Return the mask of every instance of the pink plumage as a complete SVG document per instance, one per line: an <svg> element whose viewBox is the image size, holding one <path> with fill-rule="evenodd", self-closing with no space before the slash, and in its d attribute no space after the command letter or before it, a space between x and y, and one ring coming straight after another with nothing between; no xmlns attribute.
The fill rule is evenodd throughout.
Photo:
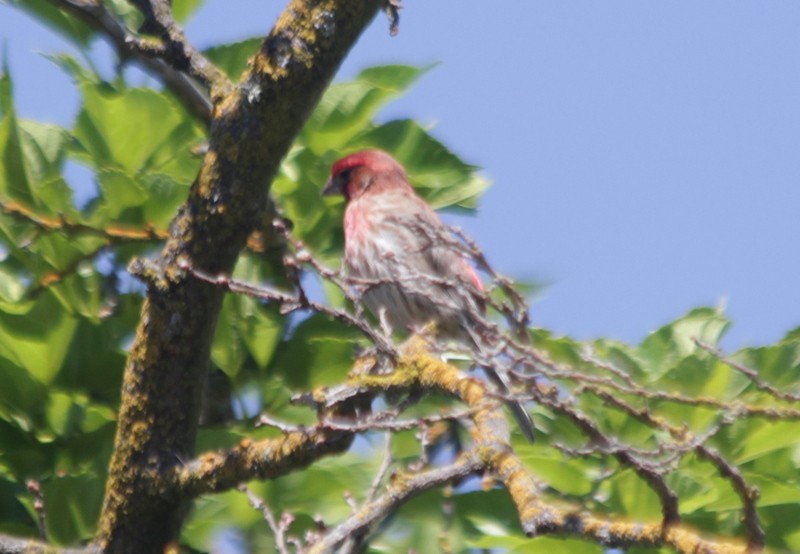
<svg viewBox="0 0 800 554"><path fill-rule="evenodd" d="M483 286L476 272L466 260L450 232L427 203L415 193L408 181L404 168L388 153L377 150L365 150L350 155L338 161L332 166L330 178L322 194L342 194L346 201L344 220L345 249L344 266L348 275L359 281L364 304L386 324L396 331L414 331L433 321L440 338L454 340L480 349L488 329L482 316L485 308ZM530 418L521 405L514 403L511 408L529 439L533 436ZM508 385L503 377L489 374L505 389Z"/></svg>

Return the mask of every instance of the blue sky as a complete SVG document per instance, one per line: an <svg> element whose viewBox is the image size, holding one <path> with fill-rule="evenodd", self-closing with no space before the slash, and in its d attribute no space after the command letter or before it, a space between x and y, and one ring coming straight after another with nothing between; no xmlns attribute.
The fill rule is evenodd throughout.
<svg viewBox="0 0 800 554"><path fill-rule="evenodd" d="M698 305L724 305L735 324L724 344L729 348L773 342L800 323L800 40L800 3L790 0L755 1L647 2L636 0L505 1L405 0L398 37L389 37L387 21L381 15L355 47L339 74L346 79L368 65L384 63L440 64L420 81L411 93L384 111L383 118L410 117L435 125L433 133L493 181L477 215L457 222L479 241L497 269L514 277L549 283L532 305L532 322L582 339L605 336L638 343L649 332ZM51 63L35 52L67 51L67 45L22 13L0 4L0 32L14 78L18 109L27 117L69 125L79 100L69 80ZM266 34L281 7L281 2L208 0L187 31L200 47Z"/></svg>

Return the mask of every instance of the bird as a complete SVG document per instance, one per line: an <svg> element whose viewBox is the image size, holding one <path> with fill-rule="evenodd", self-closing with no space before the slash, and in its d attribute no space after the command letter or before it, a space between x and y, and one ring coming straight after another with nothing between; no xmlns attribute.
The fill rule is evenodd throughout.
<svg viewBox="0 0 800 554"><path fill-rule="evenodd" d="M430 205L415 192L402 165L387 152L375 149L353 152L332 164L329 178L322 190L322 196L343 195L346 205L343 221L345 243L343 265L344 273L359 285L362 302L389 331L414 332L433 323L437 339L448 340L487 353L487 339L494 330L485 318L486 298L482 281L451 233ZM530 442L534 442L533 421L521 402L507 401L508 405L523 434ZM491 367L484 367L485 372L502 394L510 391L509 377Z"/></svg>

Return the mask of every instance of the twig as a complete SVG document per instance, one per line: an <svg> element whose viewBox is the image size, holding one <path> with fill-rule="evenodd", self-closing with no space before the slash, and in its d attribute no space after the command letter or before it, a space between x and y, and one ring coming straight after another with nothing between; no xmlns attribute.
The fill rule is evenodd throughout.
<svg viewBox="0 0 800 554"><path fill-rule="evenodd" d="M718 410L733 411L751 417L761 417L773 420L800 420L800 409L750 405L737 401L721 400L716 398L700 396L692 397L677 393L654 390L649 390L639 386L627 386L616 382L608 378L589 374L585 372L571 369L551 361L535 350L515 344L514 348L519 348L526 352L537 365L537 371L546 377L560 382L569 381L583 385L592 384L607 387L622 394L635 396L644 400L670 402L697 407L705 407ZM512 372L515 378L521 381L530 380L533 376Z"/></svg>
<svg viewBox="0 0 800 554"><path fill-rule="evenodd" d="M378 349L381 353L395 359L397 353L389 338L372 328L368 321L357 317L341 309L336 309L309 299L303 294L289 294L273 288L255 286L232 278L225 275L211 275L201 270L192 267L188 260L179 260L179 267L199 280L218 286L234 292L261 299L274 301L280 305L282 313L286 314L298 310L308 310L326 315L361 331Z"/></svg>
<svg viewBox="0 0 800 554"><path fill-rule="evenodd" d="M173 489L188 497L194 497L207 493L228 490L243 482L254 479L273 479L305 467L317 459L347 451L355 434L342 431L326 431L316 427L303 432L294 432L274 438L257 441L244 439L234 448L212 452L207 452L194 459L165 471L160 486Z"/></svg>
<svg viewBox="0 0 800 554"><path fill-rule="evenodd" d="M45 511L44 496L40 483L33 479L26 480L26 487L28 491L34 497L34 510L37 516L37 525L39 532L39 538L43 541L47 541L47 537L45 521L46 513Z"/></svg>
<svg viewBox="0 0 800 554"><path fill-rule="evenodd" d="M697 449L698 456L709 460L717 469L721 476L729 480L733 488L742 502L742 522L747 532L748 542L748 547L753 553L762 551L766 543L766 535L760 521L757 510L757 502L760 496L759 488L748 484L740 470L724 458L716 449L701 445Z"/></svg>
<svg viewBox="0 0 800 554"><path fill-rule="evenodd" d="M564 401L543 395L535 399L555 412L565 416L573 422L600 450L604 450L615 457L621 465L631 468L658 496L662 507L663 525L667 527L681 520L678 505L678 498L675 492L670 488L661 472L657 468L638 460L628 448L619 448L614 446L615 441L605 435L594 422L591 418L581 413Z"/></svg>
<svg viewBox="0 0 800 554"><path fill-rule="evenodd" d="M588 346L581 354L581 359L585 362L597 368L605 370L623 381L627 386L633 388L637 386L635 382L629 374L610 363L596 357L592 347Z"/></svg>
<svg viewBox="0 0 800 554"><path fill-rule="evenodd" d="M242 484L237 489L245 494L251 506L262 513L264 519L272 531L275 538L275 545L276 551L280 554L290 554L286 542L286 533L294 518L288 514L284 514L278 523L268 505L247 488L247 486Z"/></svg>
<svg viewBox="0 0 800 554"><path fill-rule="evenodd" d="M5 200L0 202L0 208L5 214L25 223L32 225L35 229L35 233L27 240L20 244L20 248L28 248L34 242L48 233L60 232L67 236L76 236L87 235L96 237L104 242L99 246L74 258L64 267L47 273L38 278L37 284L28 289L27 294L31 297L35 296L47 288L61 281L76 271L82 263L94 259L113 245L129 242L155 242L165 239L167 235L165 231L157 230L151 224L144 228L135 228L119 226L110 226L106 228L98 228L79 222L71 221L64 216L50 217L40 214L18 202Z"/></svg>
<svg viewBox="0 0 800 554"><path fill-rule="evenodd" d="M380 485L388 473L394 461L391 450L391 443L392 435L388 431L384 436L384 446L382 463L375 475L366 496L366 502L370 502L374 500Z"/></svg>
<svg viewBox="0 0 800 554"><path fill-rule="evenodd" d="M84 234L98 237L107 241L156 241L166 239L168 235L166 231L156 229L153 225L148 225L144 228L117 226L110 226L106 228L98 228L79 222L71 221L64 216L50 217L37 213L32 209L18 202L7 200L0 200L0 208L4 213L29 224L44 232L62 232L68 235Z"/></svg>
<svg viewBox="0 0 800 554"><path fill-rule="evenodd" d="M208 89L203 90L191 76L166 62L162 57L168 55L167 48L162 44L139 37L124 25L98 0L49 0L55 7L72 14L100 32L112 42L120 58L136 60L147 70L160 78L171 91L184 102L186 106L196 117L207 125L210 124L212 107L208 94ZM197 76L203 76L201 71Z"/></svg>
<svg viewBox="0 0 800 554"><path fill-rule="evenodd" d="M165 0L140 1L136 3L139 8L145 4L149 4L149 9L145 9L144 14L148 17L153 29L158 31L165 42L165 50L162 55L168 61L178 70L185 71L204 85L205 88L214 94L224 92L214 90L219 87L229 90L232 86L227 76L189 42L183 31L174 19L170 2Z"/></svg>
<svg viewBox="0 0 800 554"><path fill-rule="evenodd" d="M324 428L335 430L357 432L373 431L382 430L395 432L416 429L425 426L444 421L450 421L460 419L464 419L472 414L468 411L462 411L449 414L443 414L436 416L420 417L413 420L397 420L395 419L387 420L383 416L388 412L381 412L361 421L338 421L328 418L324 419L320 424Z"/></svg>
<svg viewBox="0 0 800 554"><path fill-rule="evenodd" d="M255 427L266 426L276 428L285 434L294 433L303 433L306 429L301 425L291 425L279 421L266 414L262 414L256 422Z"/></svg>
<svg viewBox="0 0 800 554"><path fill-rule="evenodd" d="M390 21L390 36L397 36L399 29L399 9L403 7L400 0L384 0L384 9Z"/></svg>
<svg viewBox="0 0 800 554"><path fill-rule="evenodd" d="M715 449L710 447L705 444L710 438L718 433L723 427L732 424L735 418L723 418L719 424L711 429L702 436L691 439L689 432L685 429L676 427L668 424L663 420L654 418L647 410L638 410L610 394L599 391L595 391L606 403L620 409L630 416L642 422L651 427L667 431L675 439L686 445L684 449L695 451L699 457L708 460L715 467L721 476L729 480L733 489L742 500L743 523L747 532L748 540L748 545L757 550L764 548L766 537L757 512L757 501L760 495L758 488L748 484L740 470L727 460Z"/></svg>
<svg viewBox="0 0 800 554"><path fill-rule="evenodd" d="M93 250L79 256L70 261L66 266L58 270L46 273L38 279L35 285L29 288L26 292L28 297L33 298L50 287L60 282L77 271L81 264L92 260L108 249L109 244L104 244Z"/></svg>
<svg viewBox="0 0 800 554"><path fill-rule="evenodd" d="M759 389L767 393L776 398L790 402L800 402L800 394L791 393L780 391L774 386L760 378L756 371L734 361L727 357L718 349L696 338L692 338L693 342L699 347L712 355L726 365L743 374Z"/></svg>
<svg viewBox="0 0 800 554"><path fill-rule="evenodd" d="M402 504L411 498L426 491L464 478L479 471L483 465L472 455L463 455L451 464L416 474L407 474L388 485L383 495L361 507L357 512L340 524L333 528L318 541L308 548L307 554L319 554L333 551L350 536L364 534L394 511Z"/></svg>
<svg viewBox="0 0 800 554"><path fill-rule="evenodd" d="M349 392L335 387L320 397L315 391L313 405L326 406L328 392L337 398L349 398L382 390L409 390L423 380L426 391L437 390L455 396L468 405L468 411L458 417L469 417L474 447L463 456L480 456L481 467L496 472L512 496L525 531L532 535L547 533L574 534L613 545L669 545L679 551L744 552L746 548L759 549L765 542L756 511L757 490L748 486L738 469L705 444L737 417L780 417L792 414L788 410L742 405L709 398L647 390L621 369L586 352L580 357L587 367L573 368L553 363L525 341L526 307L515 291L506 293L508 300L497 308L509 321L515 336L503 335L493 323L479 320L492 336L492 348L474 359L480 363L507 371L528 388L525 393L495 394L473 379L463 377L457 369L429 355L429 336L414 337L401 348L393 373L352 372ZM648 525L613 522L585 511L561 510L544 503L538 496L541 489L510 448L507 425L495 398L506 400L534 399L540 406L572 421L588 439L586 448L577 449L554 445L566 454L580 456L612 456L623 466L631 468L658 496L663 514L661 523ZM665 478L689 451L708 461L729 481L742 500L749 547L705 541L681 525L678 498ZM289 244L295 249L287 264L298 272L293 280L297 291L289 293L239 282L227 277L204 274L184 263L180 266L202 280L241 293L279 302L284 310L307 309L333 316L329 307L310 301L299 284L299 271L306 266L339 287L355 306L355 313L340 312L334 317L365 332L372 327L359 310L361 295L370 288L386 285L386 281L350 278L319 263L302 244L287 234ZM390 457L386 455L361 507L350 497L346 497L354 514L310 546L310 550L339 547L344 552L360 549L376 522L386 519L399 504L378 505L391 495L395 479L390 480L383 495L378 490L391 466ZM654 429L668 431L673 441L658 440L655 447L647 449L624 443L607 434L576 406L578 401L585 394L593 394L631 415ZM697 436L669 424L643 408L638 408L613 394L645 401L658 400L716 409L723 415L719 423ZM383 430L389 432L425 427L433 418L397 420L401 410L388 411L355 419L324 416L320 424L307 432L337 431L347 433ZM463 285L411 271L397 280L416 294L424 294L426 287L434 286L465 294ZM482 254L465 239L451 238L492 277L499 288L512 286L489 268ZM538 386L537 374L564 385ZM402 504L415 493L413 489L392 500ZM412 478L400 473L404 485L418 473L411 472ZM293 427L274 425L286 433L293 432ZM388 340L388 334L371 331Z"/></svg>
<svg viewBox="0 0 800 554"><path fill-rule="evenodd" d="M76 548L54 547L43 542L27 538L22 538L0 534L0 552L4 554L51 554L56 551L59 554L101 554L101 548L94 544L81 548Z"/></svg>

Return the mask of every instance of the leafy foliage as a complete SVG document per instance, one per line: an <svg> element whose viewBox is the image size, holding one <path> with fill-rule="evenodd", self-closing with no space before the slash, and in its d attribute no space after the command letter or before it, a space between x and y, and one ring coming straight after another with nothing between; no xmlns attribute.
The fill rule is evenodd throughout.
<svg viewBox="0 0 800 554"><path fill-rule="evenodd" d="M170 93L128 86L121 77L109 83L71 57L53 58L75 81L83 99L71 129L20 119L14 108L8 67L0 83L0 197L7 209L0 224L0 531L35 535L37 514L24 482L31 478L43 483L48 537L61 545L90 540L101 505L126 349L135 327L143 298L123 268L132 258L150 253L188 192L200 163L191 151L204 140L205 131ZM739 468L746 481L760 488L759 510L772 548L800 552L800 487L796 470L800 457L796 417L742 417L736 407L792 407L699 344L717 345L729 323L716 309L700 308L655 332L636 347L605 339L584 344L537 329L531 331L536 347L554 366L623 385L610 367L663 396L648 397L635 390L618 390L627 406L663 417L664 427L657 432L558 371L548 376L563 396L579 395L579 408L606 433L644 451L658 451L670 425L696 437L714 431L706 443ZM271 190L276 204L293 225L293 234L329 266L337 265L341 247L341 213L318 195L332 161L343 153L370 146L389 150L404 164L414 185L434 206L471 210L489 183L415 120L376 121L382 107L408 89L428 68L393 65L366 69L351 81L330 87L295 144ZM264 411L294 422L312 423L315 415L288 402L293 393L340 382L351 367L359 333L319 315L285 317L273 307L249 297L228 295L221 313L211 359L228 386L213 390L234 413L208 419L198 440L199 448L218 448L275 431L252 428L252 418ZM404 506L374 542L372 551L500 549L512 552L603 552L602 547L572 539L524 538L507 493L472 478L451 489L428 492ZM651 522L662 516L659 500L631 468L595 451L583 453L586 437L575 424L544 405L534 408L539 440L535 445L514 443L528 468L541 482L544 499L578 504L597 512ZM382 434L366 433L346 455L322 461L287 477L249 487L277 513L292 513L291 534L301 536L349 515L345 492L362 501L382 459ZM739 497L717 468L695 454L674 457L660 452L668 483L680 497L680 514L692 525L709 533L741 535ZM256 552L272 544L271 531L241 492L229 492L200 499L184 531L183 542L206 552L223 531L231 529ZM731 357L783 391L799 394L800 329L773 345L742 350ZM94 34L85 25L41 2L18 3L84 49ZM259 43L255 39L212 48L207 55L235 78ZM236 276L252 282L279 278L269 253L246 252L237 266ZM392 441L394 459L412 461L421 449L413 432L399 432ZM79 163L92 171L93 183L70 183L64 175L66 163ZM97 188L88 205L75 205L74 189ZM136 14L123 2L112 2L115 12L135 24ZM188 17L199 1L174 2L179 18ZM433 400L416 408L421 413L442 406ZM327 289L334 304L342 300Z"/></svg>

